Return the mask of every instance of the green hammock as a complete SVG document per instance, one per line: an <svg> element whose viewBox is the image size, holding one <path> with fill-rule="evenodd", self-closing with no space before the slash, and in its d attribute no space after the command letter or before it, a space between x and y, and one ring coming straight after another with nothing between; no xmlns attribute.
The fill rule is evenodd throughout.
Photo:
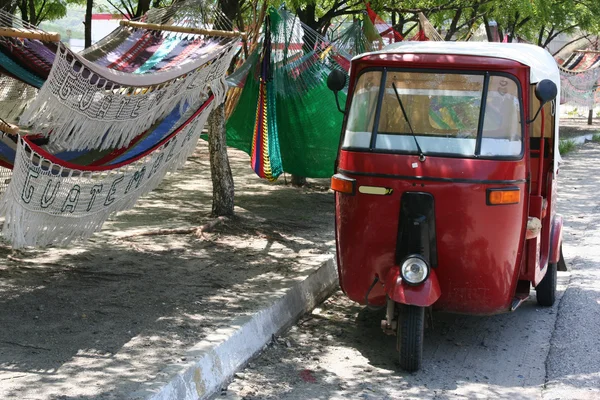
<svg viewBox="0 0 600 400"><path fill-rule="evenodd" d="M244 151L253 157L253 168L256 161L271 160L271 169L276 170L279 159L284 171L299 176L317 178L324 178L332 176L339 141L343 116L337 109L334 94L327 88L326 79L331 69L342 69L336 58L343 57L348 60L348 56L309 28L301 24L297 17L284 10L276 10L271 8L267 24L270 40L263 41L271 45L270 52L259 52L270 57L267 69L262 62L262 58L249 59L253 64L249 70L237 107L227 122L227 137L228 145ZM268 127L257 120L261 75L267 82L266 89L269 100L275 98L274 104L267 102ZM255 146L253 151L253 143L262 143L256 132L263 135L268 143L269 153L264 158L256 152L263 146ZM347 94L339 93L340 104L345 104ZM272 145L279 142L279 153ZM263 175L255 168L259 177ZM276 179L274 175L266 178Z"/></svg>

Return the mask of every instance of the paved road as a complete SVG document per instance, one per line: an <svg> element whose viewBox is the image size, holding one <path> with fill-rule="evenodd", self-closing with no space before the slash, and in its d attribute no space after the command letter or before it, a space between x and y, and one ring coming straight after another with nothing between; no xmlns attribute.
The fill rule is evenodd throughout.
<svg viewBox="0 0 600 400"><path fill-rule="evenodd" d="M395 338L384 336L378 325L384 314L364 310L337 293L283 336L275 339L266 351L235 378L222 397L230 399L336 399L341 398L384 399L418 398L423 399L465 398L524 399L600 399L600 203L595 199L600 190L600 144L589 144L565 159L558 177L561 183L559 209L566 219L564 252L571 272L559 273L559 301L551 308L538 308L534 295L514 313L488 317L434 314L434 328L426 330L423 369L413 375L400 371L396 363Z"/></svg>

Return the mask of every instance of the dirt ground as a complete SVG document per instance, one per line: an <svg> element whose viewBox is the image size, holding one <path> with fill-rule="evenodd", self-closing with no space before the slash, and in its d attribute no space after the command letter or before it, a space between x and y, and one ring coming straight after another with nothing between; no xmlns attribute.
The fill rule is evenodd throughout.
<svg viewBox="0 0 600 400"><path fill-rule="evenodd" d="M575 118L560 118L560 130L559 134L561 139L570 138L590 134L595 134L600 133L600 118L596 117L592 119L592 125L588 125L588 121L587 117L584 118L579 117Z"/></svg>
<svg viewBox="0 0 600 400"><path fill-rule="evenodd" d="M229 152L236 186L236 218L219 225L211 232L198 237L191 235L131 236L158 229L200 226L210 221L212 191L207 146L201 142L196 153L181 171L167 178L156 191L140 201L134 209L120 214L106 224L102 231L87 241L64 248L14 250L0 244L0 399L121 399L144 383L158 376L167 364L186 362L184 351L215 329L229 326L231 319L253 312L271 296L276 296L332 256L334 249L333 222L333 195L328 189L328 180L311 180L308 188L298 189L284 184L284 177L274 184L258 179L250 168L248 156L235 150Z"/></svg>
<svg viewBox="0 0 600 400"><path fill-rule="evenodd" d="M261 180L251 172L247 155L234 150L229 151L236 187L236 218L217 226L215 230L200 237L189 235L131 236L136 234L163 229L200 226L210 221L212 192L206 144L201 142L196 153L182 171L167 178L159 188L138 203L134 209L120 214L107 223L102 231L89 240L63 249L13 250L0 243L0 399L120 399L160 374L166 364L185 363L184 351L214 330L228 325L233 318L251 313L271 296L276 296L294 282L300 280L334 253L333 214L333 197L328 188L328 180L311 180L308 188L298 189L285 184L284 176L275 185ZM583 119L564 123L561 132L572 128L576 135L588 133L589 127ZM344 334L342 325L339 330L325 333L323 342ZM303 382L312 380L310 371L297 378ZM274 343L295 352L293 343ZM320 356L300 353L299 360ZM350 306L347 311L354 315L360 311ZM593 133L597 132L600 122L595 120ZM337 303L336 296L328 302ZM316 324L320 320L309 317Z"/></svg>

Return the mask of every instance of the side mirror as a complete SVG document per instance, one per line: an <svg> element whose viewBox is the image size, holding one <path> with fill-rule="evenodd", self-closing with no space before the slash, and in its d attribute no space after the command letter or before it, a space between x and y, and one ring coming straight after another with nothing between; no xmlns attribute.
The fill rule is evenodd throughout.
<svg viewBox="0 0 600 400"><path fill-rule="evenodd" d="M527 121L528 124L536 120L537 117L544 105L550 101L554 100L557 97L558 91L556 84L552 81L548 79L544 79L536 84L535 93L536 98L540 101L540 106L535 115L531 120Z"/></svg>
<svg viewBox="0 0 600 400"><path fill-rule="evenodd" d="M346 74L345 74L339 70L335 69L328 75L327 81L327 85L330 90L336 92L341 90L345 87L346 83Z"/></svg>
<svg viewBox="0 0 600 400"><path fill-rule="evenodd" d="M557 88L556 84L552 81L548 79L544 79L537 83L535 90L535 95L540 102L542 106L548 102L554 100L557 95Z"/></svg>
<svg viewBox="0 0 600 400"><path fill-rule="evenodd" d="M338 93L340 91L346 86L347 77L346 74L339 70L334 69L328 76L327 81L327 85L330 90L334 92L336 103L338 109L341 113L345 113L345 110L342 110L339 104Z"/></svg>

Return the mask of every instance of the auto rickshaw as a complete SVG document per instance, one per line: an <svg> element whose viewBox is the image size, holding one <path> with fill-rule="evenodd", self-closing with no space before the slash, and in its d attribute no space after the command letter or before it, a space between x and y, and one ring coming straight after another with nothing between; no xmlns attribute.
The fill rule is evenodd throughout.
<svg viewBox="0 0 600 400"><path fill-rule="evenodd" d="M559 72L552 55L539 47L525 44L437 42L408 42L392 44L380 51L359 55L352 60L346 108L335 172L330 186L335 192L337 258L340 286L349 298L365 305L386 307L386 317L381 327L388 334L397 334L400 367L413 372L421 367L426 309L488 316L514 310L529 297L531 286L535 288L538 305L551 307L555 300L557 270L567 270L561 255L563 219L556 211L558 161ZM328 78L328 85L336 94L346 86L346 75L334 71Z"/></svg>

